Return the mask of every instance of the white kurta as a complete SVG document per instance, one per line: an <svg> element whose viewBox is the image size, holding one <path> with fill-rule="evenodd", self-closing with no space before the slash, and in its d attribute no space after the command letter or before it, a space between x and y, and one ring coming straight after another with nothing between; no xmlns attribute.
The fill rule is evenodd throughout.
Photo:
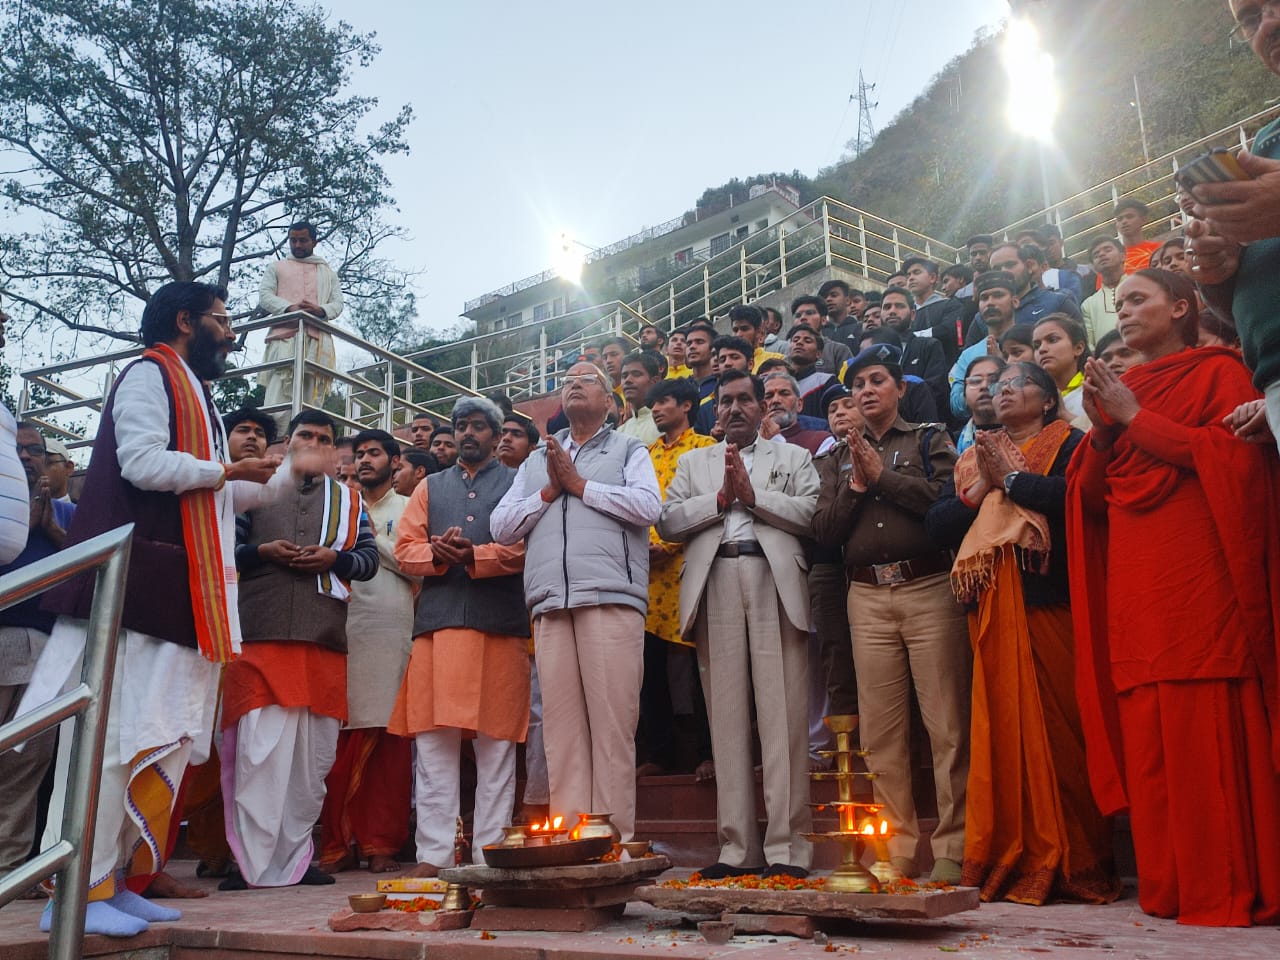
<svg viewBox="0 0 1280 960"><path fill-rule="evenodd" d="M180 646L133 630L123 630L114 683L120 689L124 711L118 722L119 754L123 758L185 737L192 740L196 763L207 757L213 726L213 714L221 667L205 659L197 649ZM121 476L139 489L177 493L216 486L224 474L221 463L166 449L170 439L169 406L161 372L155 364L143 362L130 366L118 381L113 411ZM60 616L40 658L21 707L27 710L54 697L78 675L87 622ZM285 465L268 485L233 480L214 493L225 566L234 571L235 513L268 503L288 484L289 472ZM229 619L238 649L240 633L234 576L228 582ZM147 589L147 585L133 583L125 589ZM222 436L221 421L214 428Z"/></svg>
<svg viewBox="0 0 1280 960"><path fill-rule="evenodd" d="M377 540L380 565L373 580L353 582L347 618L348 729L386 727L403 678L413 641L414 598L418 580L401 572L394 556L400 519L410 499L390 489L378 502L363 501Z"/></svg>

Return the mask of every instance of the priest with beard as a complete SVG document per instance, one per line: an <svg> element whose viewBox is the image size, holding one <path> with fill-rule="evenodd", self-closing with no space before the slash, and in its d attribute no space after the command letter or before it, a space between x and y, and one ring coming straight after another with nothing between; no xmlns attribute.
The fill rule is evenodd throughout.
<svg viewBox="0 0 1280 960"><path fill-rule="evenodd" d="M180 912L148 901L126 889L126 878L161 870L177 786L189 762L201 763L209 753L222 666L239 655L241 638L234 559L235 513L269 502L289 481L279 456L248 457L230 463L224 427L206 383L221 375L234 344L223 287L176 281L157 289L143 312L140 334L146 350L119 375L104 406L80 504L67 532L66 548L129 523L134 524L106 733L90 868L85 932L117 936L137 935L153 922L179 920ZM45 702L75 682L95 588L92 571L64 583L47 594L46 609L59 615L30 682L20 713ZM46 908L40 928L49 930L52 911Z"/></svg>

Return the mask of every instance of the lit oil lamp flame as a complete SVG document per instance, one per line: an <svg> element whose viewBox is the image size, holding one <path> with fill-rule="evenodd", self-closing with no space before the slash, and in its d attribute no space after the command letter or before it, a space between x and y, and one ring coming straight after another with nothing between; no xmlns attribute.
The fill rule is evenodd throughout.
<svg viewBox="0 0 1280 960"><path fill-rule="evenodd" d="M874 825L868 822L864 827L862 831L863 835L868 836L874 836L876 831Z"/></svg>
<svg viewBox="0 0 1280 960"><path fill-rule="evenodd" d="M887 820L882 819L880 823L880 827L879 832L882 837L888 835L888 825Z"/></svg>

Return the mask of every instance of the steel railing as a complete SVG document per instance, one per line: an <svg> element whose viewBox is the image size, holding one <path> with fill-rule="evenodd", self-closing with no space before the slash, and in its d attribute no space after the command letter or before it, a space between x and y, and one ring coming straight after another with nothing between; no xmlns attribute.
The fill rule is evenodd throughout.
<svg viewBox="0 0 1280 960"><path fill-rule="evenodd" d="M94 596L89 617L81 678L75 687L0 727L0 752L7 751L75 716L67 791L60 838L54 845L0 879L0 907L37 882L57 874L48 956L54 960L69 960L81 956L103 753L133 525L128 524L5 575L0 581L0 610L35 596L82 573L97 569Z"/></svg>
<svg viewBox="0 0 1280 960"><path fill-rule="evenodd" d="M234 328L246 351L235 355L251 361L228 371L223 378L265 378L273 371L286 370L293 376L290 402L265 405L262 410L289 419L304 408L323 409L349 430L376 428L388 430L407 424L416 413L426 413L446 423L454 399L478 392L416 362L371 343L344 328L298 311L290 314L252 318L236 323ZM142 353L142 346L94 356L78 358L25 371L19 406L20 417L36 423L46 432L63 438L69 448L88 447L96 434L96 422L116 377L124 366ZM372 361L347 371L330 367L306 356L306 351L294 349L294 356L271 361L264 359L268 329L284 323L297 324L292 344L306 344L305 326L330 334L339 347L366 353ZM326 395L319 404L303 399L308 379L319 378L327 383Z"/></svg>
<svg viewBox="0 0 1280 960"><path fill-rule="evenodd" d="M1132 168L995 231L996 235L1011 238L1020 229L1053 222L1062 230L1065 251L1086 263L1088 242L1096 235L1114 235L1113 210L1120 199L1135 198L1147 205L1153 214L1150 223L1166 225L1162 232L1181 228L1181 217L1177 207L1174 174L1179 167L1195 157L1216 147L1229 148L1247 146L1260 128L1280 116L1279 103L1206 136L1182 145L1175 150Z"/></svg>

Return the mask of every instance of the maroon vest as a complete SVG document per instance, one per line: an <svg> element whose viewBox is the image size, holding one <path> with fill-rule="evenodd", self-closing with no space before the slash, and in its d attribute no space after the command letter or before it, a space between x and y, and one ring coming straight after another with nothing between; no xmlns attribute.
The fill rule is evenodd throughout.
<svg viewBox="0 0 1280 960"><path fill-rule="evenodd" d="M114 386L104 408L76 513L67 532L66 546L71 546L131 522L135 524L120 626L193 649L197 644L188 577L188 566L178 494L140 490L122 478L118 459L113 410L116 388L138 363L155 361L140 359L124 369ZM43 606L47 611L88 619L96 578L89 572L48 591ZM173 397L166 378L170 438L167 449L176 450Z"/></svg>

